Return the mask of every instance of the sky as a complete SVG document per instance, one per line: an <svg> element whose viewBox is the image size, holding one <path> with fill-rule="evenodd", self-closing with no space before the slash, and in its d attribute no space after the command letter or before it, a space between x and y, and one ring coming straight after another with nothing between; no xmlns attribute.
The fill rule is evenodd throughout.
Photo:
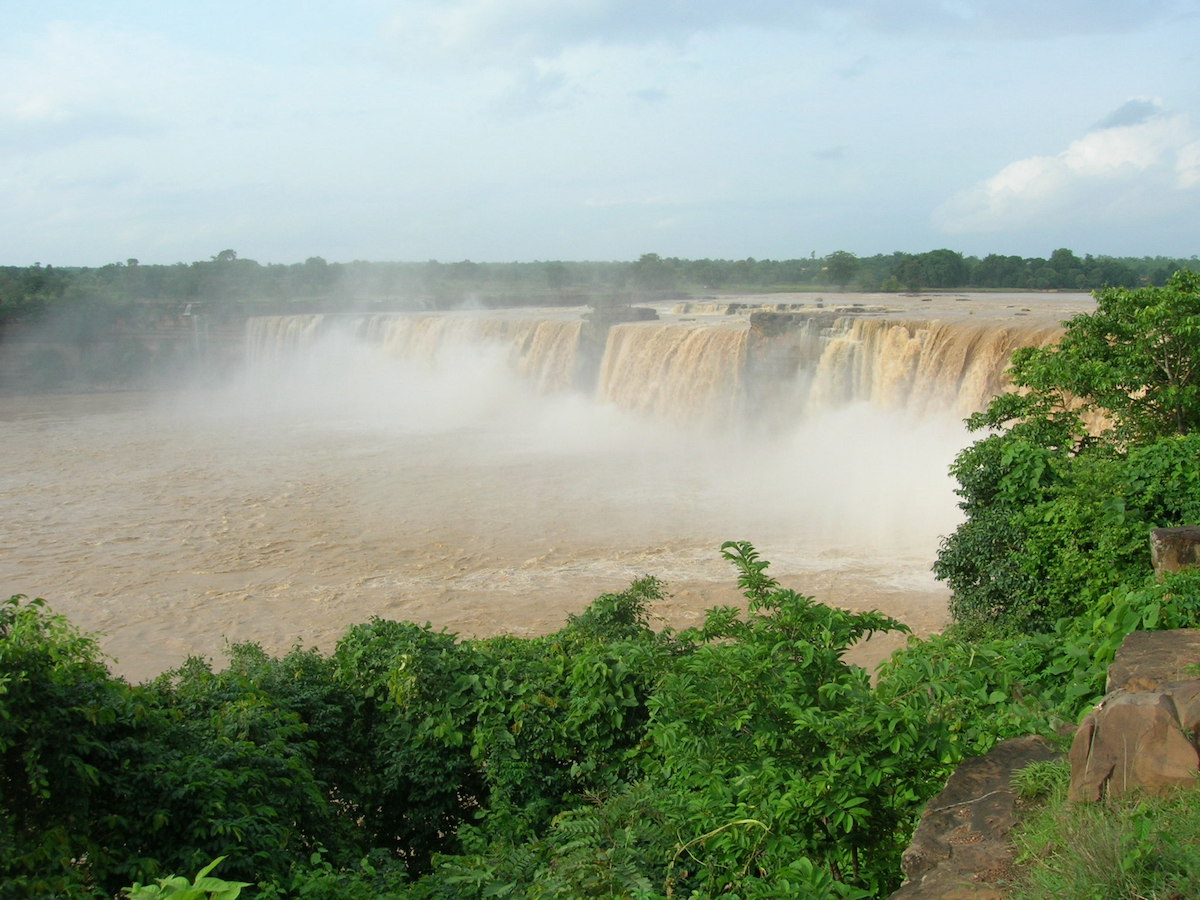
<svg viewBox="0 0 1200 900"><path fill-rule="evenodd" d="M649 252L685 258L788 259L846 250L861 256L948 248L971 255L1047 256L1060 246L1095 255L1191 257L1200 248L1200 0L267 0L167 3L162 0L4 0L0 5L0 265L97 266L129 259L166 264L208 259L227 248L261 263L384 261L629 260Z"/></svg>

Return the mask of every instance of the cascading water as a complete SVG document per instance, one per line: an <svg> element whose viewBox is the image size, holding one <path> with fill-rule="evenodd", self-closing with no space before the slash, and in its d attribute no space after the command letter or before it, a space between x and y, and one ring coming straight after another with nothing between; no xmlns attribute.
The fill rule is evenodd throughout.
<svg viewBox="0 0 1200 900"><path fill-rule="evenodd" d="M42 597L85 629L97 632L127 678L149 677L193 654L219 657L227 641L260 641L269 652L284 652L296 643L330 649L347 627L375 615L424 622L468 634L545 633L599 595L649 573L665 579L673 593L652 611L675 628L697 623L708 606L739 601L734 578L717 553L724 539L750 539L782 582L838 606L883 609L925 633L944 624L945 592L928 573L939 538L958 521L948 464L967 439L962 413L978 407L1000 381L1010 347L1053 339L1058 298L986 298L1001 308L985 321L979 303L942 302L944 319L906 298L881 298L881 303L918 309L824 308L811 302L658 307L658 321L614 325L605 335L577 309L271 317L249 321L245 334L247 368L224 389L112 395L0 397L5 446L0 477L7 515L0 520L0 547L8 549L0 590Z"/></svg>
<svg viewBox="0 0 1200 900"><path fill-rule="evenodd" d="M971 322L897 321L862 315L792 314L786 331L772 336L755 335L750 319L728 317L725 304L679 305L692 321L619 324L610 328L594 393L598 401L662 421L719 427L737 427L748 411L762 410L766 398L780 406L775 415L802 416L865 402L886 410L906 410L918 415L948 412L962 417L981 408L1006 384L1004 373L1013 350L1021 346L1046 344L1055 340L1062 330L1053 325L1003 326ZM251 362L270 362L307 349L322 335L339 330L394 357L431 363L448 347L496 346L505 349L512 370L545 392L578 387L581 318L500 317L494 314L398 314L338 318L315 315L261 317L248 320L246 342Z"/></svg>
<svg viewBox="0 0 1200 900"><path fill-rule="evenodd" d="M366 316L333 316L311 315L255 317L246 321L247 360L252 364L270 363L313 346L321 337L340 335L377 347L394 357L431 364L449 347L468 348L489 345L505 349L513 369L544 392L571 388L577 380L578 348L582 319L507 318L493 315L433 314L379 314Z"/></svg>
<svg viewBox="0 0 1200 900"><path fill-rule="evenodd" d="M285 315L254 317L247 320L245 341L247 360L259 364L284 358L291 354L303 351L311 347L323 325L326 317L322 314Z"/></svg>
<svg viewBox="0 0 1200 900"><path fill-rule="evenodd" d="M983 408L989 399L1006 386L1005 372L1013 351L1020 346L1044 344L1055 340L1062 330L1053 326L1016 328L958 322L890 322L870 317L837 321L812 374L803 373L800 377L811 381L807 407L819 411L865 400L882 409L904 409L919 414L948 412L963 416Z"/></svg>
<svg viewBox="0 0 1200 900"><path fill-rule="evenodd" d="M611 403L624 410L666 421L729 427L736 425L735 416L740 412L748 333L746 329L722 326L668 325L653 323L615 325L610 331L603 358L597 395L602 402Z"/></svg>

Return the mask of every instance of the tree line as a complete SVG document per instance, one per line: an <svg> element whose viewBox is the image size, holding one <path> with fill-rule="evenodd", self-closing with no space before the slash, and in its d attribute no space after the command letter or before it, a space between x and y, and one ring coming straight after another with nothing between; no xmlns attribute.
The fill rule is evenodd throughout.
<svg viewBox="0 0 1200 900"><path fill-rule="evenodd" d="M658 295L691 295L707 291L767 291L837 289L865 291L914 291L932 289L1089 290L1113 287L1162 286L1175 270L1195 265L1197 261L1162 257L1079 256L1069 249L1056 249L1047 259L991 254L980 258L945 249L916 253L897 252L860 258L846 251L794 259L684 259L648 253L633 261L438 262L329 262L317 256L295 264L261 264L227 248L207 260L167 265L139 263L136 258L99 267L41 265L0 267L0 324L38 320L57 307L102 307L135 317L139 304L202 302L210 309L225 305L333 309L372 306L450 308L473 302L485 306L595 304Z"/></svg>

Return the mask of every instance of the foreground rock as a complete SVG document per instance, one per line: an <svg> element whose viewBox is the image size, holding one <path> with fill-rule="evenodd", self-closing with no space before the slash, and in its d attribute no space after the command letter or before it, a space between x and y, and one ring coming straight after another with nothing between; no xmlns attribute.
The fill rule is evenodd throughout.
<svg viewBox="0 0 1200 900"><path fill-rule="evenodd" d="M1108 672L1107 694L1076 731L1071 750L1072 776L1069 796L1075 801L1090 801L1131 789L1158 792L1200 783L1200 676L1193 673L1200 660L1200 628L1160 632L1136 632L1127 636ZM942 792L929 803L902 863L907 882L891 900L1002 900L1016 855L1008 836L1018 821L1016 795L1011 786L1012 774L1031 762L1056 759L1062 756L1043 738L1027 737L1001 742L988 755L963 761Z"/></svg>
<svg viewBox="0 0 1200 900"><path fill-rule="evenodd" d="M1177 572L1200 564L1200 526L1180 526L1152 530L1150 537L1152 562L1155 572Z"/></svg>
<svg viewBox="0 0 1200 900"><path fill-rule="evenodd" d="M1012 774L1032 762L1061 758L1062 753L1041 737L1030 736L1003 741L984 756L965 760L949 779L944 790L928 804L902 863L906 884L891 896L893 900L997 900L1005 896L1001 886L1011 876L1015 852L1007 836L1019 820L1016 807L1017 796L1011 784Z"/></svg>
<svg viewBox="0 0 1200 900"><path fill-rule="evenodd" d="M1181 787L1195 786L1200 772L1200 752L1197 748L1197 733L1200 729L1200 680L1188 671L1200 661L1200 631L1190 629L1161 632L1138 632L1128 636L1108 672L1108 693L1079 725L1069 755L1072 772L1069 796L1075 802L1092 802L1132 790L1158 794Z"/></svg>

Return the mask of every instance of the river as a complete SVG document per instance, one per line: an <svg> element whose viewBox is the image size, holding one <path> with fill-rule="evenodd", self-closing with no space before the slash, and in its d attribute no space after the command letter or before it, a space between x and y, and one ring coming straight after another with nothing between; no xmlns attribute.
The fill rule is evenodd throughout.
<svg viewBox="0 0 1200 900"><path fill-rule="evenodd" d="M830 405L768 430L683 422L593 391L539 383L498 342L447 341L433 357L399 356L385 344L332 333L283 355L253 362L221 388L136 393L0 397L4 452L0 459L0 591L39 596L85 630L96 632L115 672L138 682L197 654L220 662L227 642L256 641L275 654L297 645L331 649L348 626L375 616L431 623L465 635L546 633L601 593L619 590L644 573L666 580L671 596L652 610L661 623L676 628L698 623L708 605L738 602L734 572L718 555L722 540L745 539L755 544L784 584L848 609L883 609L925 634L944 626L946 593L929 572L939 539L959 521L947 465L968 439L958 409L907 409L858 399ZM864 664L875 662L898 638L858 652Z"/></svg>

